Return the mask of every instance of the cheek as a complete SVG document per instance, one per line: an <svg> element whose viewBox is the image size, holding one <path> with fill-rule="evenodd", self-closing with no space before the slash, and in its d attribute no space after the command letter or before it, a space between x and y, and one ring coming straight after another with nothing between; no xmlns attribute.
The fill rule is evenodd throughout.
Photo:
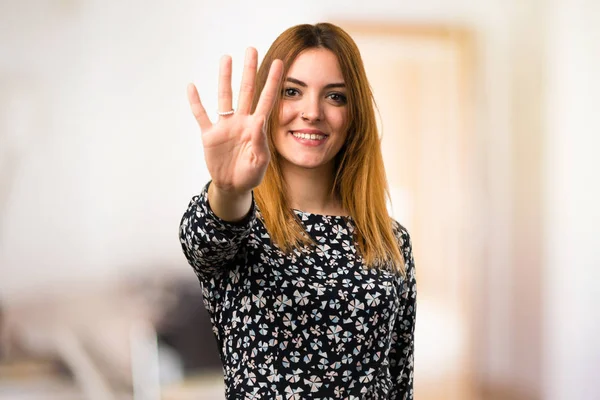
<svg viewBox="0 0 600 400"><path fill-rule="evenodd" d="M295 110L294 109L288 102L282 102L279 111L279 125L283 126L289 124L293 119L295 114Z"/></svg>
<svg viewBox="0 0 600 400"><path fill-rule="evenodd" d="M342 108L344 109L335 109L331 114L329 120L330 118L330 123L334 126L336 130L341 131L346 129L347 125L348 117L348 113L347 108Z"/></svg>

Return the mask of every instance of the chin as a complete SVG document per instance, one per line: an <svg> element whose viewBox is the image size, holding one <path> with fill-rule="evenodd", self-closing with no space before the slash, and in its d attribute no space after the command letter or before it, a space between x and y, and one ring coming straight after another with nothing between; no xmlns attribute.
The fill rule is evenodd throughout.
<svg viewBox="0 0 600 400"><path fill-rule="evenodd" d="M299 168L310 169L316 169L321 168L327 165L329 163L318 160L290 160L289 163Z"/></svg>

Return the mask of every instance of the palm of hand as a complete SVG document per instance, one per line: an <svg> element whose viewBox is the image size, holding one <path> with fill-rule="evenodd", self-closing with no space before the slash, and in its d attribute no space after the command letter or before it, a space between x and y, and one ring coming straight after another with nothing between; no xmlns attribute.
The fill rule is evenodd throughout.
<svg viewBox="0 0 600 400"><path fill-rule="evenodd" d="M188 97L192 111L201 129L205 160L214 185L224 190L239 193L249 191L259 185L263 178L270 159L270 154L264 126L275 100L282 72L282 62L276 59L271 66L266 83L262 91L254 113L250 114L254 89L257 61L256 50L251 48L247 51L237 111L233 114L219 117L219 121L213 124L208 117L194 85L190 84L188 88ZM219 83L219 108L222 112L232 110L231 71L231 58L224 57L221 63Z"/></svg>
<svg viewBox="0 0 600 400"><path fill-rule="evenodd" d="M249 191L260 184L264 176L270 157L270 153L263 126L262 118L247 115L229 118L221 124L215 126L202 135L205 159L211 176L215 184L228 191Z"/></svg>

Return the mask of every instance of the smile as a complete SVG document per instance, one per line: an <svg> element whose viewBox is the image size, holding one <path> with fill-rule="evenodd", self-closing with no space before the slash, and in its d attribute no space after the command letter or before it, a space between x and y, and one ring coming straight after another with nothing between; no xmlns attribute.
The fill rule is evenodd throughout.
<svg viewBox="0 0 600 400"><path fill-rule="evenodd" d="M318 147L322 145L327 141L328 135L325 134L319 131L313 132L290 131L291 135L293 136L295 141L304 146L314 147Z"/></svg>
<svg viewBox="0 0 600 400"><path fill-rule="evenodd" d="M296 132L292 132L293 136L299 139L312 140L324 140L327 136L323 134L305 133Z"/></svg>

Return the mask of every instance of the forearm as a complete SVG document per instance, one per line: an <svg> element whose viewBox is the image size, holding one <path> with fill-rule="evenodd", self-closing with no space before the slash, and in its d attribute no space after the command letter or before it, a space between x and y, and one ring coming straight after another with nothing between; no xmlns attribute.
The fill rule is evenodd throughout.
<svg viewBox="0 0 600 400"><path fill-rule="evenodd" d="M181 220L179 236L184 253L188 261L193 267L200 279L204 281L223 271L235 256L243 245L244 240L250 233L256 219L253 211L254 207L251 196L250 210L246 211L246 216L236 222L229 222L218 217L208 204L208 190L206 186L200 194L194 197L191 201Z"/></svg>

